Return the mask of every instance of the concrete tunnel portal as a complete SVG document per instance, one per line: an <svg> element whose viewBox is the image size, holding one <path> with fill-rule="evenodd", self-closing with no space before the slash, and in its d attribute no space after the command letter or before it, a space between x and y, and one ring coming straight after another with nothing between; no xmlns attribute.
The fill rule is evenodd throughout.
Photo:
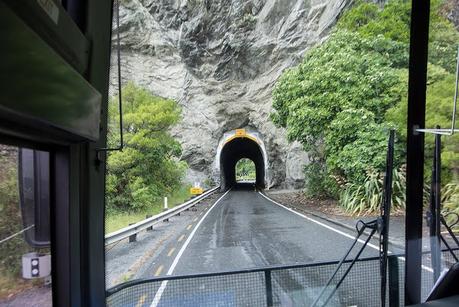
<svg viewBox="0 0 459 307"><path fill-rule="evenodd" d="M266 186L267 170L267 157L264 145L257 132L247 131L244 129L236 129L225 134L219 144L216 160L216 166L217 170L220 174L220 185L222 190L226 190L235 186L236 184L236 165L239 160L243 158L250 159L255 164L256 178L255 183L258 188L263 188Z"/></svg>

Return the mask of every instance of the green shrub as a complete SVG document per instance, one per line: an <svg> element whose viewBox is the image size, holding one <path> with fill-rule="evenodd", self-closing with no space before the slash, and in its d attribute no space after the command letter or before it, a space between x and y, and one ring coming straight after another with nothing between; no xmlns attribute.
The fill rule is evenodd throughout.
<svg viewBox="0 0 459 307"><path fill-rule="evenodd" d="M344 210L352 214L362 214L378 212L383 204L384 180L384 173L373 170L369 170L363 184L359 184L351 183L347 184L340 196L339 204L344 208ZM393 169L392 200L392 209L401 209L405 208L406 200L405 195L406 177L405 168Z"/></svg>
<svg viewBox="0 0 459 307"><path fill-rule="evenodd" d="M377 4L360 0L356 2L352 8L345 12L338 22L338 28L342 28L357 32L366 37L371 38L382 34L385 38L403 43L407 47L409 42L411 11L411 2L403 0L391 0L382 7Z"/></svg>
<svg viewBox="0 0 459 307"><path fill-rule="evenodd" d="M426 127L433 128L438 124L443 128L450 128L454 93L455 76L437 65L428 64L428 74L426 98ZM458 181L457 175L459 170L459 135L455 135L442 138L442 182L446 184L451 181ZM394 123L397 128L397 133L403 143L406 141L407 109L407 93L405 92L402 97L400 103L387 111L386 116L386 121ZM425 171L426 181L430 181L434 141L434 136L431 134L426 134L425 145L425 160L426 158ZM404 73L403 79L407 81L408 75Z"/></svg>
<svg viewBox="0 0 459 307"><path fill-rule="evenodd" d="M373 194L378 188L379 173L384 169L388 129L394 127L398 128L395 159L396 170L404 160L404 144L406 140L406 118L408 50L410 26L411 1L391 0L383 5L357 0L340 18L336 27L326 41L308 51L299 65L286 71L279 79L273 91L273 112L270 117L276 125L286 128L288 140L301 142L313 161L305 170L307 182L306 187L307 194L329 196L340 195L342 204L353 212L362 212L375 209L378 202ZM444 2L440 0L433 0L431 6L431 24L429 46L429 80L427 94L427 127L439 124L444 128L449 126L453 93L455 57L459 35L453 25L442 13ZM443 182L459 181L458 136L444 139L442 151ZM426 169L430 169L433 139L429 135L426 140ZM400 196L400 201L394 198L394 203L402 207L403 202ZM346 186L344 193L336 192ZM426 179L431 176L427 170Z"/></svg>
<svg viewBox="0 0 459 307"><path fill-rule="evenodd" d="M334 178L330 177L325 164L317 161L315 161L305 166L305 176L306 180L305 184L306 194L311 197L320 198L330 197L331 198L336 198L338 195L338 185Z"/></svg>
<svg viewBox="0 0 459 307"><path fill-rule="evenodd" d="M138 211L153 205L165 195L168 195L181 186L181 182L187 164L179 160L181 153L181 146L167 131L180 119L180 110L175 101L155 96L144 89L130 83L123 88L124 118L124 130L125 146L124 150L110 153L108 159L106 184L107 208L108 214L117 211ZM116 124L118 116L115 102L110 104L111 109L109 143L116 144L119 138ZM116 97L112 98L116 101Z"/></svg>
<svg viewBox="0 0 459 307"><path fill-rule="evenodd" d="M384 173L378 172L372 170L368 172L363 185L351 183L347 184L340 196L339 204L348 212L352 214L378 213L383 202L383 191ZM392 201L392 209L396 210L405 208L406 204L406 169L404 165L399 168L393 170ZM442 213L445 215L449 213L455 213L459 214L459 185L455 182L449 182L441 188L441 193ZM430 192L431 188L429 179L424 183L423 198L424 210L429 210L430 202ZM446 216L449 223L457 219L452 215Z"/></svg>
<svg viewBox="0 0 459 307"><path fill-rule="evenodd" d="M386 38L400 43L404 45L407 53L408 49L410 30L411 1L399 0L391 0L381 8L377 4L359 0L350 9L346 11L340 19L337 26L339 28L357 32L365 37L372 38L382 34ZM433 0L431 4L429 39L429 62L436 65L440 66L450 72L454 72L456 67L454 59L457 51L457 45L459 41L459 34L452 23L442 14L442 8L446 1L438 0ZM401 67L407 67L406 63L401 63Z"/></svg>
<svg viewBox="0 0 459 307"><path fill-rule="evenodd" d="M278 81L273 91L273 105L275 112L270 115L275 124L286 128L289 140L296 140L302 143L315 163L306 169L307 185L307 192L314 196L320 193L327 195L336 195L338 182L332 183L338 178L343 178L344 182L363 183L366 172L370 167L381 171L384 165L387 140L387 131L390 125L384 123L386 110L393 106L399 101L404 87L400 82L400 73L390 55L397 52L403 54L404 50L398 48L397 44L381 36L372 39L368 39L359 34L346 31L335 31L325 43L309 51L300 65L285 72ZM316 163L326 163L320 166Z"/></svg>
<svg viewBox="0 0 459 307"><path fill-rule="evenodd" d="M442 201L442 213L445 217L447 223L451 225L451 223L456 223L457 219L456 213L459 215L459 184L455 183L450 183L446 185L442 188L441 203ZM454 228L459 228L459 223L454 225Z"/></svg>

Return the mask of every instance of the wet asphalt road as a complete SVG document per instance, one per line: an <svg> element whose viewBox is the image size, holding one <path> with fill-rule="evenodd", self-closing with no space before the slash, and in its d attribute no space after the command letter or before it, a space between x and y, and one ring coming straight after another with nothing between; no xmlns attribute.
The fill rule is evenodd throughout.
<svg viewBox="0 0 459 307"><path fill-rule="evenodd" d="M183 275L249 269L270 266L312 263L339 260L344 254L352 243L354 234L335 225L301 216L267 199L251 186L243 186L232 190L222 196L215 204L207 205L185 229L163 247L163 251L139 278L149 278L170 275ZM264 272L231 275L193 278L164 281L149 282L119 293L109 300L109 306L267 306L266 285ZM273 306L310 306L337 265L331 264L323 266L271 271ZM358 264L333 298L328 306L378 306L379 276L378 261L365 261ZM377 256L378 252L374 245L367 248L361 257Z"/></svg>
<svg viewBox="0 0 459 307"><path fill-rule="evenodd" d="M339 260L352 243L351 239L329 229L312 222L281 207L268 200L252 189L243 189L239 188L231 191L213 208L197 230L182 256L173 274L187 274L201 272L210 272L225 271L267 266ZM378 256L377 250L368 247L363 257Z"/></svg>

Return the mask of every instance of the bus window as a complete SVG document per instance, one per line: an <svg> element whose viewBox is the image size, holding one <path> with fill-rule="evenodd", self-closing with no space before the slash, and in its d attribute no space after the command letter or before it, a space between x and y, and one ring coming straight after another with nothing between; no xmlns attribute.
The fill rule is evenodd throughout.
<svg viewBox="0 0 459 307"><path fill-rule="evenodd" d="M44 306L51 306L51 266L49 225L49 170L48 153L19 148L0 144L0 282L0 305L15 306L35 305Z"/></svg>

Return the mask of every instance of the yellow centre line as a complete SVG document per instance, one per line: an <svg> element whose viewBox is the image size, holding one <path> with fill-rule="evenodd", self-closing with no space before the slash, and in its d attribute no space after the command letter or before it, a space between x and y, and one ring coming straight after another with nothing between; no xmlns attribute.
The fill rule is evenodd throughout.
<svg viewBox="0 0 459 307"><path fill-rule="evenodd" d="M187 230L190 230L192 226L192 224L190 224L187 226Z"/></svg>
<svg viewBox="0 0 459 307"><path fill-rule="evenodd" d="M139 299L138 304L137 302L136 307L141 307L144 303L146 299L147 295L142 295Z"/></svg>
<svg viewBox="0 0 459 307"><path fill-rule="evenodd" d="M167 255L169 257L172 255L175 250L175 248L171 248Z"/></svg>
<svg viewBox="0 0 459 307"><path fill-rule="evenodd" d="M185 235L181 235L178 240L178 242L181 242L185 237Z"/></svg>
<svg viewBox="0 0 459 307"><path fill-rule="evenodd" d="M160 265L156 271L154 275L155 276L159 276L161 273L163 269L163 265Z"/></svg>

